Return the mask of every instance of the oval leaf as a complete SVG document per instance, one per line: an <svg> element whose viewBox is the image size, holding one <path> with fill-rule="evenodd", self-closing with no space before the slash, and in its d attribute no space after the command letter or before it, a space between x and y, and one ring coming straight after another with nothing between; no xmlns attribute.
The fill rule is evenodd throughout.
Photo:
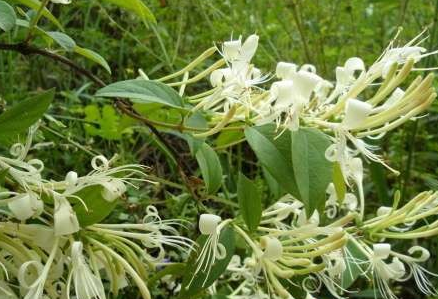
<svg viewBox="0 0 438 299"><path fill-rule="evenodd" d="M77 46L75 46L73 50L76 53L98 64L104 68L110 75L111 73L111 69L106 60L99 54L89 49L84 48Z"/></svg>
<svg viewBox="0 0 438 299"><path fill-rule="evenodd" d="M64 49L67 51L71 52L75 50L76 45L75 41L69 36L68 35L61 32L51 31L45 33L51 38Z"/></svg>
<svg viewBox="0 0 438 299"><path fill-rule="evenodd" d="M237 190L238 197L240 210L243 218L247 226L250 231L255 231L257 228L260 222L262 214L261 197L257 187L254 183L241 173L239 173L238 183Z"/></svg>
<svg viewBox="0 0 438 299"><path fill-rule="evenodd" d="M7 140L14 137L18 134L24 132L42 117L49 107L54 97L55 91L52 89L45 92L40 93L30 98L20 102L11 108L0 114L0 140Z"/></svg>
<svg viewBox="0 0 438 299"><path fill-rule="evenodd" d="M290 145L291 141L291 137L289 132L285 132L279 136L276 131L275 125L267 125L259 127L247 128L245 131L245 136L249 144L255 153L260 162L284 190L298 198L299 198L299 192L295 181L291 155L291 149Z"/></svg>
<svg viewBox="0 0 438 299"><path fill-rule="evenodd" d="M128 98L137 103L158 103L176 108L184 108L182 99L175 90L160 82L149 80L135 79L133 80L121 81L109 85L97 91L96 96L100 97L121 98Z"/></svg>
<svg viewBox="0 0 438 299"><path fill-rule="evenodd" d="M201 170L202 176L204 180L206 185L206 189L209 194L213 194L220 188L222 181L222 169L219 158L214 150L210 146L205 143L203 143L197 151L195 155Z"/></svg>
<svg viewBox="0 0 438 299"><path fill-rule="evenodd" d="M0 28L4 31L8 31L12 29L15 25L17 17L15 12L13 8L7 3L3 1L0 1Z"/></svg>
<svg viewBox="0 0 438 299"><path fill-rule="evenodd" d="M75 195L82 199L87 208L81 203L77 202L73 207L79 222L83 227L95 224L100 222L108 216L113 210L117 204L117 199L111 202L104 199L101 194L102 190L102 186L91 186L86 188L75 194Z"/></svg>
<svg viewBox="0 0 438 299"><path fill-rule="evenodd" d="M326 135L315 129L309 128L301 128L297 131L291 132L291 147L293 170L300 196L301 201L305 204L306 210L308 216L312 215L315 209L322 213L325 207L326 191L328 184L332 181L333 169L333 163L327 160L324 153L331 143L329 139Z"/></svg>

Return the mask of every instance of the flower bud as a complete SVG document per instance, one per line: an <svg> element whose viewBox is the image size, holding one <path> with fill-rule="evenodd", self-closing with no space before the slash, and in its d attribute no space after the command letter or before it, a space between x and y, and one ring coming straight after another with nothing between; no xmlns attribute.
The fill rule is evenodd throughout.
<svg viewBox="0 0 438 299"><path fill-rule="evenodd" d="M221 217L216 215L210 214L203 214L200 216L199 225L199 229L203 235L210 235L216 233L216 230L218 226L221 221Z"/></svg>
<svg viewBox="0 0 438 299"><path fill-rule="evenodd" d="M277 238L264 236L260 240L261 247L264 248L263 257L270 260L275 261L276 261L281 258L283 251L283 247L281 243Z"/></svg>
<svg viewBox="0 0 438 299"><path fill-rule="evenodd" d="M368 103L355 99L348 99L345 110L345 116L343 121L343 125L348 129L354 129L360 126L365 120L372 111L372 106Z"/></svg>
<svg viewBox="0 0 438 299"><path fill-rule="evenodd" d="M78 178L78 174L76 172L72 171L68 172L65 178L65 180L69 187L70 186L75 186L77 184Z"/></svg>

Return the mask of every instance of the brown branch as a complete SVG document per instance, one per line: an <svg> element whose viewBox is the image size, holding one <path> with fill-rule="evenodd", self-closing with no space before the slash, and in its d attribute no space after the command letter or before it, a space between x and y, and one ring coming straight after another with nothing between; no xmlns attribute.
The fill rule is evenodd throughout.
<svg viewBox="0 0 438 299"><path fill-rule="evenodd" d="M185 172L182 161L178 153L159 131L155 126L154 122L144 117L133 108L131 103L127 100L117 98L115 105L121 112L131 117L144 123L157 138L161 142L167 147L170 152L175 158L178 172L184 184L195 199L198 199L192 185L191 181ZM80 66L73 61L65 57L49 51L32 46L26 43L4 44L0 43L0 50L11 51L17 52L25 56L34 55L43 56L66 65L74 70L79 74L89 79L100 87L105 87L107 84L88 70Z"/></svg>

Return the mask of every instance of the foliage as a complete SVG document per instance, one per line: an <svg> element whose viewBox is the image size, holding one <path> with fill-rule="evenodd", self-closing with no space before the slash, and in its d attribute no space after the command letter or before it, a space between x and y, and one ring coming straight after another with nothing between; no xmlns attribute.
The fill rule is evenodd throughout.
<svg viewBox="0 0 438 299"><path fill-rule="evenodd" d="M240 0L232 1L0 0L0 298L27 298L189 298L435 298L438 196L436 190L436 93L433 72L436 65L438 1L349 0L285 1Z"/></svg>

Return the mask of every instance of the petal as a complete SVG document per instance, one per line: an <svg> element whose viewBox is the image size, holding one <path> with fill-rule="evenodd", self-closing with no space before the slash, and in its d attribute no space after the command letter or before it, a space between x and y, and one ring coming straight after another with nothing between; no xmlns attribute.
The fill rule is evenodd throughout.
<svg viewBox="0 0 438 299"><path fill-rule="evenodd" d="M296 65L292 63L284 62L280 62L277 64L276 71L276 76L281 79L290 79L291 75L297 72L297 65Z"/></svg>
<svg viewBox="0 0 438 299"><path fill-rule="evenodd" d="M347 129L352 129L356 128L361 125L372 111L372 106L368 103L355 99L348 99L345 110L345 115L344 119L342 123Z"/></svg>
<svg viewBox="0 0 438 299"><path fill-rule="evenodd" d="M240 59L245 61L248 62L251 60L254 55L256 51L258 46L258 42L259 38L258 35L253 34L246 39L242 46L240 55Z"/></svg>
<svg viewBox="0 0 438 299"><path fill-rule="evenodd" d="M373 253L376 258L380 259L384 259L388 258L391 251L391 245L388 243L376 243L378 244L373 244Z"/></svg>
<svg viewBox="0 0 438 299"><path fill-rule="evenodd" d="M210 235L216 233L216 229L219 224L221 221L221 217L213 214L203 214L200 216L199 225L199 229L203 235Z"/></svg>
<svg viewBox="0 0 438 299"><path fill-rule="evenodd" d="M344 66L347 71L352 75L353 75L355 71L363 71L365 70L365 66L363 60L360 58L356 57L352 57L352 58L347 59Z"/></svg>

